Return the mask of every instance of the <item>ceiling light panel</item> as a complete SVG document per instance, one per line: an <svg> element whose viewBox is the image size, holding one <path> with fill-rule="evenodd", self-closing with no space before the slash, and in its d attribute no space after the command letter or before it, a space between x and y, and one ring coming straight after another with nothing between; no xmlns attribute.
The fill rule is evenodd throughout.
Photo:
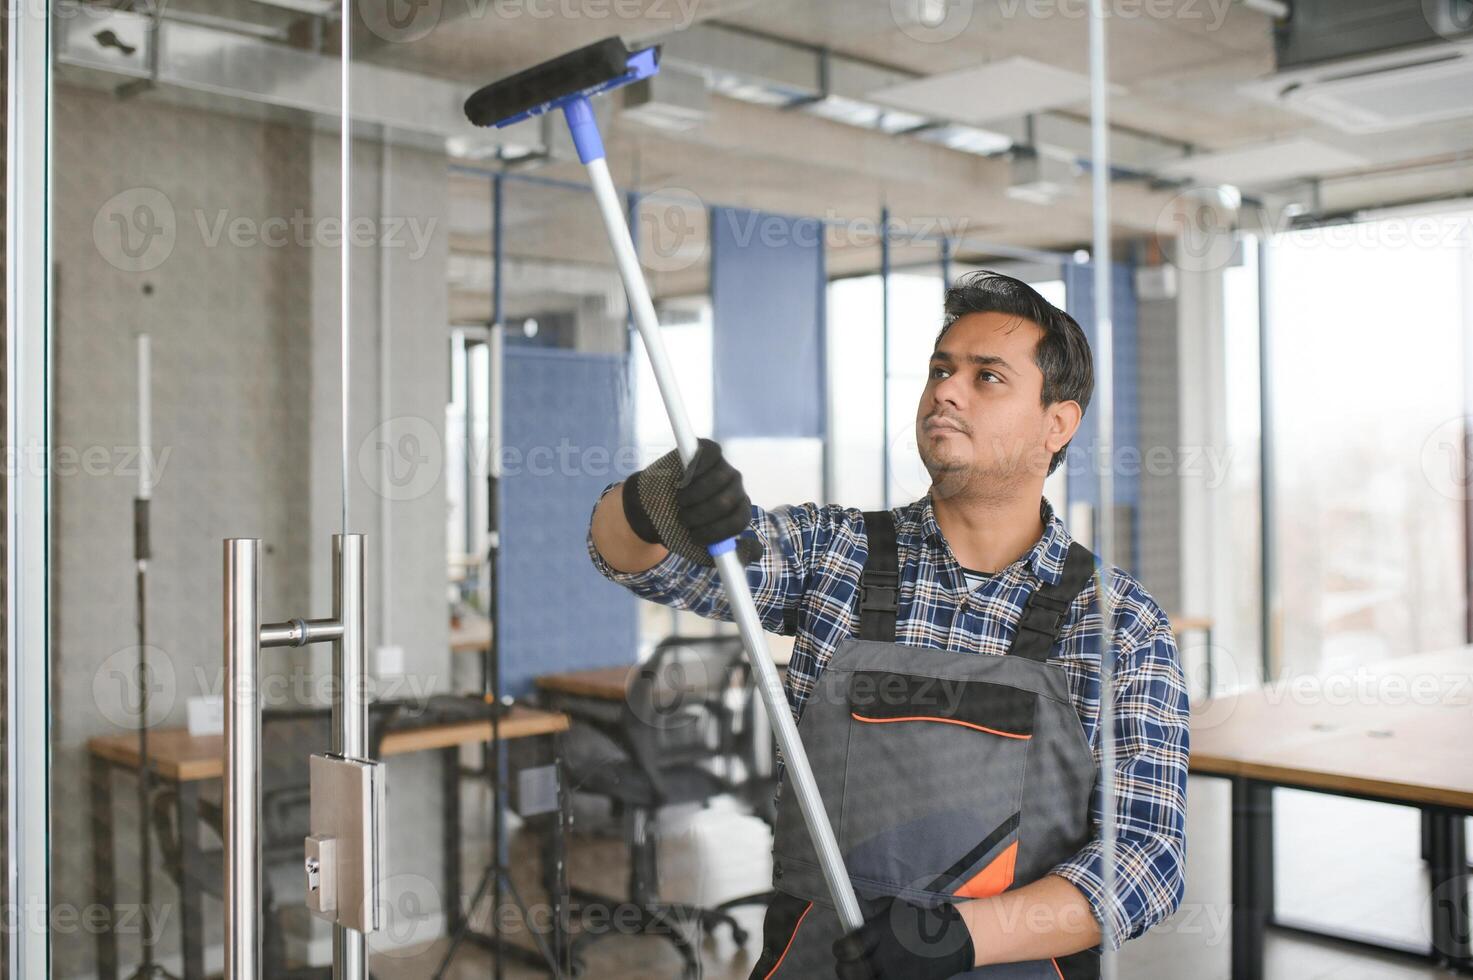
<svg viewBox="0 0 1473 980"><path fill-rule="evenodd" d="M1226 183L1238 185L1257 185L1357 168L1365 164L1364 157L1310 138L1293 138L1192 155L1158 166L1163 175L1185 177L1207 183Z"/></svg>
<svg viewBox="0 0 1473 980"><path fill-rule="evenodd" d="M1089 97L1089 80L1087 76L1048 65L1026 57L1012 57L981 65L913 80L868 93L875 101L930 117L977 124L1085 102Z"/></svg>

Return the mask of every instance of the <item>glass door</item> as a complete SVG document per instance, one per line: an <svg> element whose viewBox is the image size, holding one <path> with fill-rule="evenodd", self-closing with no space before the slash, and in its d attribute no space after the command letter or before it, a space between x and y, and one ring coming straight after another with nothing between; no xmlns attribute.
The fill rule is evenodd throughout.
<svg viewBox="0 0 1473 980"><path fill-rule="evenodd" d="M334 751L376 758L385 712L369 708L360 746L345 742L333 711L340 695L413 708L451 686L443 461L447 394L447 139L464 126L457 85L416 74L392 90L383 62L408 56L417 40L365 11L324 0L288 3L184 2L153 5L52 4L9 24L54 54L49 101L50 236L40 241L51 301L23 324L50 396L42 414L50 465L40 467L50 537L43 550L49 607L28 608L49 675L32 710L49 713L49 767L37 806L49 833L49 938L44 950L51 976L241 975L250 933L233 932L226 899L232 894L261 943L256 961L265 976L351 958L352 938L309 911L302 842L311 830L309 756ZM309 640L348 634L353 603L361 612L362 685L342 685L331 642L262 648L253 702L228 671L221 645L230 581L221 561L227 538L257 541L260 624L305 622ZM415 848L398 839L379 885L383 927L368 945L373 958L402 957L451 906L440 847ZM390 761L389 826L439 826L443 791L439 766ZM258 766L259 823L232 823L229 723L261 709ZM336 591L337 535L363 535L363 589L351 601ZM259 886L252 901L250 855L230 855L231 826L242 843L258 840ZM345 139L343 92L354 123Z"/></svg>

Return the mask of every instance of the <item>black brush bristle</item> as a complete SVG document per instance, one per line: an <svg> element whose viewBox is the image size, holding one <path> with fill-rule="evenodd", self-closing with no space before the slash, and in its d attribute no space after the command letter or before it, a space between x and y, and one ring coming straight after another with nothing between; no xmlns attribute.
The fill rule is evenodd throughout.
<svg viewBox="0 0 1473 980"><path fill-rule="evenodd" d="M467 99L464 107L467 118L476 126L489 126L553 101L582 91L622 75L627 71L630 52L620 37L611 37L542 63L482 87Z"/></svg>

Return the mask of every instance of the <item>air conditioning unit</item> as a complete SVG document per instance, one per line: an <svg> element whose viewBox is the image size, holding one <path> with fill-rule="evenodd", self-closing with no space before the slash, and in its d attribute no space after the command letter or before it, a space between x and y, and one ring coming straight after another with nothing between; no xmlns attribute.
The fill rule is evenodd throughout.
<svg viewBox="0 0 1473 980"><path fill-rule="evenodd" d="M1379 55L1276 74L1270 79L1244 86L1244 92L1352 133L1374 133L1473 115L1473 43L1446 44L1415 51Z"/></svg>
<svg viewBox="0 0 1473 980"><path fill-rule="evenodd" d="M1277 72L1268 78L1242 86L1245 94L1297 111L1350 133L1374 133L1473 115L1473 0L1296 0L1291 18L1275 29Z"/></svg>

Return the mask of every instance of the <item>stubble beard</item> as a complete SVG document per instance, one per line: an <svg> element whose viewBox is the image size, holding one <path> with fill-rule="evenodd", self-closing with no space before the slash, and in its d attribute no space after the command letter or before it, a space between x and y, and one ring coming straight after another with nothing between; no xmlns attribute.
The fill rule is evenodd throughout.
<svg viewBox="0 0 1473 980"><path fill-rule="evenodd" d="M941 459L928 451L922 442L920 457L931 479L931 493L934 498L994 505L1010 501L1016 497L1025 480L1022 474L999 467L990 467L979 464L969 452L970 459L958 456Z"/></svg>

